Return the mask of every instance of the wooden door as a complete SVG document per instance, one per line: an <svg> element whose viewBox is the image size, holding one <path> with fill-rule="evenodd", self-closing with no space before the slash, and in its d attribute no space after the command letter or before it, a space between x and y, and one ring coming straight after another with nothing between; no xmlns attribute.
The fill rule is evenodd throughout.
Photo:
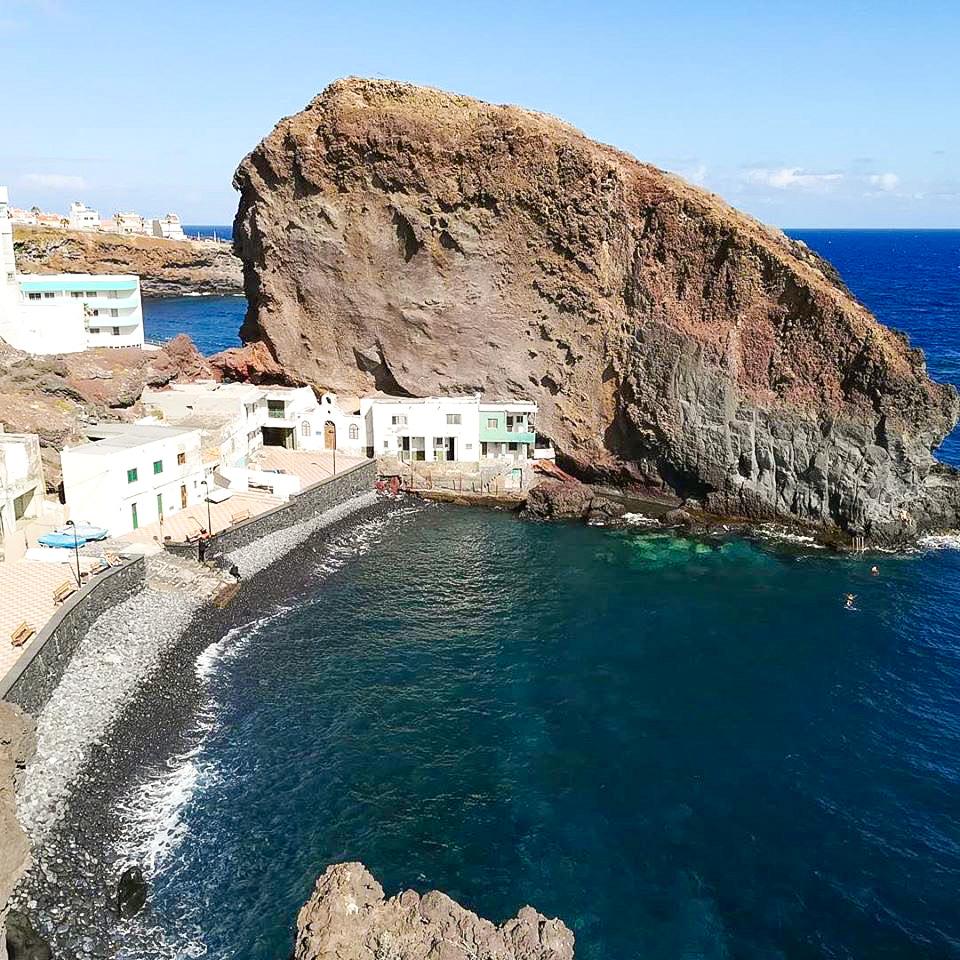
<svg viewBox="0 0 960 960"><path fill-rule="evenodd" d="M336 449L336 427L334 422L330 421L326 421L324 428L324 447L331 450Z"/></svg>

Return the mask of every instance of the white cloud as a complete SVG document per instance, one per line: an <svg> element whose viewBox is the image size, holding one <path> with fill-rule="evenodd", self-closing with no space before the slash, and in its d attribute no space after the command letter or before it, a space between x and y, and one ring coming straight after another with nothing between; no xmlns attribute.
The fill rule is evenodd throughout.
<svg viewBox="0 0 960 960"><path fill-rule="evenodd" d="M29 173L20 178L21 186L56 191L73 191L87 189L87 182L81 176L50 173Z"/></svg>
<svg viewBox="0 0 960 960"><path fill-rule="evenodd" d="M792 189L827 190L843 179L843 175L839 173L809 173L798 167L785 167L775 169L757 168L747 171L746 176L747 180L752 183L783 190Z"/></svg>
<svg viewBox="0 0 960 960"><path fill-rule="evenodd" d="M900 178L895 173L887 172L888 173L872 174L867 177L868 183L882 191L891 192L897 188L900 182Z"/></svg>

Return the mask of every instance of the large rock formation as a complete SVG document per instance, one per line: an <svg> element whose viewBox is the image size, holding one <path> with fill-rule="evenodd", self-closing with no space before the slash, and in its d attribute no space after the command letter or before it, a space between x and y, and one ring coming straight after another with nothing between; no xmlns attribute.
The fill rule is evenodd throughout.
<svg viewBox="0 0 960 960"><path fill-rule="evenodd" d="M200 241L173 241L160 238L24 226L15 227L15 250L18 269L24 273L130 273L140 276L142 293L148 296L173 296L193 293L214 294L237 294L242 288L241 264L228 244Z"/></svg>
<svg viewBox="0 0 960 960"><path fill-rule="evenodd" d="M381 957L393 960L475 960L573 960L574 934L558 919L549 920L531 907L521 909L516 917L498 927L466 909L436 890L421 896L410 889L386 900L382 887L361 863L343 863L330 866L317 882L313 896L299 913L294 960L368 960Z"/></svg>
<svg viewBox="0 0 960 960"><path fill-rule="evenodd" d="M581 473L701 499L714 511L758 518L789 517L891 539L957 523L958 480L930 455L958 418L957 392L928 380L922 355L854 300L830 266L802 245L732 209L719 198L588 138L559 120L520 109L388 81L349 79L335 82L300 113L281 122L240 165L234 181L242 196L234 228L250 306L242 337L264 342L293 379L354 394L374 390L413 395L474 391L535 399L540 405L538 431L554 440L565 465Z"/></svg>
<svg viewBox="0 0 960 960"><path fill-rule="evenodd" d="M0 701L0 960L7 959L5 922L8 908L8 899L16 884L30 863L29 843L16 818L15 790L27 762L35 748L35 726L31 718L15 706Z"/></svg>

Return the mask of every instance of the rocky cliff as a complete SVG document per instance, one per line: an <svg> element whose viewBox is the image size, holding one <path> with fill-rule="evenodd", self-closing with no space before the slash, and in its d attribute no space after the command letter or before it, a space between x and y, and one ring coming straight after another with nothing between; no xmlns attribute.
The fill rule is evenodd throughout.
<svg viewBox="0 0 960 960"><path fill-rule="evenodd" d="M174 296L194 293L213 294L234 294L242 291L242 271L240 262L229 245L198 241L172 241L159 238L22 226L15 227L15 251L18 269L24 273L124 273L140 275L142 292L147 296Z"/></svg>
<svg viewBox="0 0 960 960"><path fill-rule="evenodd" d="M236 247L243 259L249 311L241 336L265 343L289 377L354 394L378 389L401 396L483 391L491 397L529 397L540 404L538 431L554 440L565 466L588 478L602 478L701 501L717 513L761 519L784 517L891 540L958 523L958 478L930 454L958 420L955 389L930 382L922 356L903 336L882 326L846 290L829 264L786 236L734 210L717 197L538 113L389 81L349 79L335 82L298 114L280 122L241 164L234 179L241 196L235 227Z"/></svg>
<svg viewBox="0 0 960 960"><path fill-rule="evenodd" d="M330 866L317 882L314 894L299 915L294 960L365 960L382 956L402 960L479 960L573 960L574 934L558 919L549 920L529 906L499 927L469 911L437 890L421 896L410 889L386 900L383 889L361 863L343 863Z"/></svg>
<svg viewBox="0 0 960 960"><path fill-rule="evenodd" d="M35 748L35 726L30 717L14 706L0 701L0 960L7 960L5 924L8 898L30 862L29 844L16 819L15 789L27 761Z"/></svg>

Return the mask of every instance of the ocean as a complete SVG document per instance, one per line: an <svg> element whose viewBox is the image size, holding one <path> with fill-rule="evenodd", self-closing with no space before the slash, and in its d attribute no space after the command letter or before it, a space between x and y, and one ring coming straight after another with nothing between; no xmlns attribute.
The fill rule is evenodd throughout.
<svg viewBox="0 0 960 960"><path fill-rule="evenodd" d="M309 542L252 585L258 604L204 634L204 652L190 665L200 697L175 754L134 765L118 788L135 815L116 844L116 856L148 863L153 897L128 956L197 956L265 960L290 955L295 915L328 862L362 859L388 891L437 888L498 923L527 903L568 922L583 960L866 958L881 960L960 957L960 697L960 549L928 545L909 553L849 558L770 538L691 541L648 529L527 524L504 512L420 504L393 507L326 542ZM960 368L960 233L796 231L796 235L834 262L857 297L926 350L932 375L954 381ZM953 438L943 446L944 459L958 462ZM857 594L856 610L844 609L845 593Z"/></svg>

